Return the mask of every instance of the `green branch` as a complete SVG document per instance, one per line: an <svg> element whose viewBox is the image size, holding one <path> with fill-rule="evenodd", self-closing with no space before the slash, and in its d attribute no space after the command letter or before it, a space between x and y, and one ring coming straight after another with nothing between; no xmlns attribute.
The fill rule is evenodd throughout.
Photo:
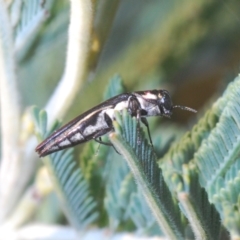
<svg viewBox="0 0 240 240"><path fill-rule="evenodd" d="M162 174L156 163L156 158L154 153L152 147L148 145L142 134L138 135L136 132L136 120L131 118L125 110L122 117L117 116L118 123L114 121L115 132L110 135L110 139L114 146L125 159L127 162L133 174L135 179L156 219L162 230L170 239L184 239L184 228L181 219L180 212L176 210L170 193L163 179ZM138 145L136 139L140 136L141 145ZM133 134L129 133L133 132Z"/></svg>

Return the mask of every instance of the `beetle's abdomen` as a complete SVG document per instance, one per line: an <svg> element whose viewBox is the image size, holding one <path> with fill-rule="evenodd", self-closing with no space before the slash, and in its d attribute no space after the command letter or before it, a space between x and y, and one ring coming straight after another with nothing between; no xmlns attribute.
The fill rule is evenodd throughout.
<svg viewBox="0 0 240 240"><path fill-rule="evenodd" d="M70 147L71 147L77 144L87 141L88 139L85 138L80 132L78 128L71 128L61 133L60 135L56 136L54 134L50 136L36 148L36 150L39 154L41 158L42 157L54 152Z"/></svg>
<svg viewBox="0 0 240 240"><path fill-rule="evenodd" d="M101 111L97 112L90 114L84 118L72 123L71 122L63 127L59 130L55 132L39 145L37 146L36 150L41 157L45 156L49 154L66 148L71 147L76 145L90 140L94 138L94 136L99 135L98 133L102 130L105 129L110 131L111 130L107 124L104 115L105 111Z"/></svg>

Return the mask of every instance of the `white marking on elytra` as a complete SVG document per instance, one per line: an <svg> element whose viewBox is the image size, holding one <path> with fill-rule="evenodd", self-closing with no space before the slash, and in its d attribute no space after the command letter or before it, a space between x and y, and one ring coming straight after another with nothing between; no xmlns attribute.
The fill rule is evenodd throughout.
<svg viewBox="0 0 240 240"><path fill-rule="evenodd" d="M114 116L114 111L116 110L113 109L109 109L104 112L107 114L113 121L115 117Z"/></svg>
<svg viewBox="0 0 240 240"><path fill-rule="evenodd" d="M67 139L65 139L65 140L59 143L58 145L61 147L70 145L72 143Z"/></svg>
<svg viewBox="0 0 240 240"><path fill-rule="evenodd" d="M115 116L114 112L117 111L122 111L123 109L127 109L129 105L129 102L127 101L123 101L117 104L116 105L114 108L109 109L105 110L105 113L113 120L115 120Z"/></svg>
<svg viewBox="0 0 240 240"><path fill-rule="evenodd" d="M50 150L55 150L59 149L59 147L55 145L54 145L50 147Z"/></svg>
<svg viewBox="0 0 240 240"><path fill-rule="evenodd" d="M129 102L128 104L129 98L128 101L123 101L117 104L116 105L114 108L114 110L119 111L123 110L124 109L128 108Z"/></svg>
<svg viewBox="0 0 240 240"><path fill-rule="evenodd" d="M95 114L98 112L99 112L96 123L94 125L90 125L85 128L83 132L83 135L86 136L90 135L100 130L108 127L104 117L105 112L112 120L116 117L114 117L114 112L115 110L120 111L128 107L128 101L121 101L120 103L116 104L114 108L110 108L109 106L104 107L95 111L94 111L86 116L78 122L77 122L76 126L81 126L82 123L89 119ZM70 139L73 141L82 140L84 137L80 138L79 134L77 137L76 135L76 140L74 136Z"/></svg>
<svg viewBox="0 0 240 240"><path fill-rule="evenodd" d="M107 124L104 118L104 113L108 111L106 109L105 111L101 111L97 117L97 119L94 125L90 125L85 128L83 132L84 137L85 136L88 136L95 133L100 130L107 128L108 128Z"/></svg>
<svg viewBox="0 0 240 240"><path fill-rule="evenodd" d="M95 114L98 112L104 112L105 109L106 111L109 107L110 106L106 106L100 109L98 109L90 113L86 116L78 121L74 126L75 129L75 126L81 126L82 123L89 119Z"/></svg>
<svg viewBox="0 0 240 240"><path fill-rule="evenodd" d="M118 103L117 103L114 108L108 108L110 107L103 108L97 117L96 123L94 125L90 125L85 128L83 134L85 136L87 136L97 132L97 131L108 128L108 126L105 120L104 115L105 114L107 114L113 121L115 118L114 112L117 111L121 111L124 109L128 108L128 101L122 101Z"/></svg>
<svg viewBox="0 0 240 240"><path fill-rule="evenodd" d="M76 142L81 140L85 138L81 135L81 134L77 132L77 134L76 132L73 136L72 135L70 139L72 140L70 141Z"/></svg>

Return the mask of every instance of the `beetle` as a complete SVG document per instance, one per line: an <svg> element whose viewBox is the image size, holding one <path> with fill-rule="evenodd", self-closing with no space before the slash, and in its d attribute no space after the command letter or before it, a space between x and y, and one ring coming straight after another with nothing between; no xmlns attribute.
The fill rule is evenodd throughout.
<svg viewBox="0 0 240 240"><path fill-rule="evenodd" d="M87 111L77 117L53 133L35 148L40 157L43 157L51 153L86 142L90 140L94 140L102 144L112 146L112 143L102 142L101 136L114 131L113 122L115 120L114 111L121 111L126 108L132 117L136 117L138 122L137 126L139 129L140 121L147 127L148 134L151 145L152 142L148 123L146 117L153 116L160 116L171 117L173 108L178 108L196 113L196 110L185 106L177 105L173 105L168 90L149 90L145 91L138 91L130 93L124 93L111 98Z"/></svg>

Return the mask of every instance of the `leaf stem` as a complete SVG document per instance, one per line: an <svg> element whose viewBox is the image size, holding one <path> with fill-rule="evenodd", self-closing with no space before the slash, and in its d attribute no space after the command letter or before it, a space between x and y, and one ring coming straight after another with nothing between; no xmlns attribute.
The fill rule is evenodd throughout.
<svg viewBox="0 0 240 240"><path fill-rule="evenodd" d="M12 29L5 1L0 0L0 74L1 88L0 92L1 98L1 120L2 142L2 156L0 172L0 222L4 219L13 206L16 200L16 196L18 195L18 190L14 191L17 181L16 177L19 170L20 158L19 136L20 130L20 111L19 94L17 86L16 65L14 55L14 48L12 34Z"/></svg>
<svg viewBox="0 0 240 240"><path fill-rule="evenodd" d="M91 33L92 17L92 5L91 1L71 0L70 22L69 31L68 45L66 65L62 78L54 93L49 101L46 106L46 110L48 114L49 126L53 123L54 120L58 118L62 118L72 103L73 100L79 91L80 86L82 85L85 74L88 53L89 51L89 45Z"/></svg>
<svg viewBox="0 0 240 240"><path fill-rule="evenodd" d="M192 202L191 198L187 193L183 192L178 194L178 198L183 207L185 211L192 228L195 235L196 240L212 239L206 235L206 232L203 227L202 222L199 218L196 213L196 207L194 207L194 203Z"/></svg>
<svg viewBox="0 0 240 240"><path fill-rule="evenodd" d="M185 239L181 231L181 230L172 225L168 215L159 201L156 196L156 194L153 189L148 182L147 178L142 170L139 162L136 155L126 142L122 139L120 135L119 135L114 132L110 134L110 139L111 141L119 152L126 160L139 186L142 190L142 192L157 221L161 227L162 230L169 239L175 240Z"/></svg>

